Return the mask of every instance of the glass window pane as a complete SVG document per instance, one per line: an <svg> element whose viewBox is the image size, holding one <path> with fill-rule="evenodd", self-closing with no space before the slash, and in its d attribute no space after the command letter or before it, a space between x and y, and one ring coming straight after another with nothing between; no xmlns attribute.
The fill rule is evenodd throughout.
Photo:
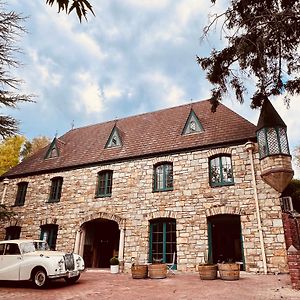
<svg viewBox="0 0 300 300"><path fill-rule="evenodd" d="M267 139L269 151L269 154L276 154L280 153L278 140L277 135L275 128L267 128Z"/></svg>
<svg viewBox="0 0 300 300"><path fill-rule="evenodd" d="M285 128L279 128L278 131L280 143L281 151L284 154L290 154L289 151L288 143L287 138L286 132Z"/></svg>
<svg viewBox="0 0 300 300"><path fill-rule="evenodd" d="M258 141L260 157L263 158L268 155L268 150L266 141L266 137L264 127L263 129L259 131L257 137L258 135Z"/></svg>
<svg viewBox="0 0 300 300"><path fill-rule="evenodd" d="M232 172L231 161L230 157L223 157L221 158L222 164L222 176L223 182L232 182L233 180L233 176Z"/></svg>

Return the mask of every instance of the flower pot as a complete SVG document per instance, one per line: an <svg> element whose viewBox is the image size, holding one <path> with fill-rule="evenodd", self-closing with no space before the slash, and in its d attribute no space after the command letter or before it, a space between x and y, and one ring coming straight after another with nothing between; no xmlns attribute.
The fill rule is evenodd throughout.
<svg viewBox="0 0 300 300"><path fill-rule="evenodd" d="M213 280L217 278L217 272L218 266L215 264L199 264L198 269L201 281L202 280Z"/></svg>
<svg viewBox="0 0 300 300"><path fill-rule="evenodd" d="M152 279L159 279L166 278L167 274L167 265L165 264L152 264L148 266L149 276Z"/></svg>
<svg viewBox="0 0 300 300"><path fill-rule="evenodd" d="M119 273L119 265L110 265L110 270L112 274L116 274Z"/></svg>
<svg viewBox="0 0 300 300"><path fill-rule="evenodd" d="M227 280L231 281L234 280L238 280L240 275L240 265L235 263L220 263L222 264L218 264L218 266L220 277L223 280Z"/></svg>
<svg viewBox="0 0 300 300"><path fill-rule="evenodd" d="M135 279L142 279L147 278L148 274L148 266L146 265L133 265L131 268L132 278Z"/></svg>

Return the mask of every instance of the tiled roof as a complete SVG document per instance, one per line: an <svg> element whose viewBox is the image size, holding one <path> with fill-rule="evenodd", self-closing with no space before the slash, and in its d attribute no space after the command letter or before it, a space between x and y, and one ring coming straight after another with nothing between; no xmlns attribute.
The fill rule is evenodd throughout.
<svg viewBox="0 0 300 300"><path fill-rule="evenodd" d="M91 164L103 163L118 160L157 154L162 153L168 153L203 147L212 147L218 144L228 144L255 138L256 126L229 109L223 105L219 105L216 112L212 114L210 102L207 100L190 104L125 118L75 129L73 129L57 139L60 156L56 158L44 159L48 146L22 162L7 172L2 177L18 176L38 172L48 172L52 170L62 169ZM191 107L201 123L204 132L186 135L182 135L183 129L191 110ZM122 146L113 148L104 148L115 124L122 135Z"/></svg>

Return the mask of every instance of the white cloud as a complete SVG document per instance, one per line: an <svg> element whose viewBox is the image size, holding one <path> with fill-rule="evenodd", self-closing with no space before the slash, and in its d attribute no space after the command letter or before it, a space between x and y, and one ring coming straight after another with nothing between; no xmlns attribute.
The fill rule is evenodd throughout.
<svg viewBox="0 0 300 300"><path fill-rule="evenodd" d="M170 2L170 0L124 0L126 1L122 0L127 3L126 4L139 7L140 8L149 9L153 10L154 9L161 9L167 6Z"/></svg>
<svg viewBox="0 0 300 300"><path fill-rule="evenodd" d="M86 114L90 114L102 112L104 111L104 99L101 94L101 90L96 81L94 76L89 73L82 73L77 76L77 85L74 89L74 94L76 98L75 104L75 108L78 112L82 112L82 108Z"/></svg>

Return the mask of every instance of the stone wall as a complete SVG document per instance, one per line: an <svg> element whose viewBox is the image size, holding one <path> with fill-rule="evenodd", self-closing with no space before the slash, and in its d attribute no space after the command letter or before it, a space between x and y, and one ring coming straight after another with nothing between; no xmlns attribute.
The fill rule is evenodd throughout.
<svg viewBox="0 0 300 300"><path fill-rule="evenodd" d="M197 264L203 260L208 247L207 226L207 216L226 213L240 214L244 254L247 271L256 272L262 272L263 268L255 205L249 156L242 145L219 149L188 152L151 158L138 159L60 172L31 176L15 179L10 179L4 203L10 206L14 204L17 190L17 183L21 181L29 181L25 205L20 207L12 207L17 214L18 224L22 227L21 238L39 238L41 224L54 223L59 225L57 244L57 250L73 251L74 247L76 232L85 221L97 218L117 219L122 221L125 225L125 247L124 251L125 269L129 268L132 257L139 257L139 261L147 261L149 248L149 220L160 217L171 217L176 219L177 241L177 268L181 271L194 271ZM255 153L255 165L257 186L268 272L287 272L286 250L279 198L279 193L263 182L260 176L260 164L257 153ZM210 156L218 153L231 153L234 176L234 185L211 188L209 184L208 160ZM153 165L158 162L173 162L174 191L152 192ZM109 169L113 171L113 189L111 197L101 198L95 197L98 171ZM47 203L52 177L63 176L62 195L59 203ZM0 238L4 238L5 230L9 223L1 225Z"/></svg>

